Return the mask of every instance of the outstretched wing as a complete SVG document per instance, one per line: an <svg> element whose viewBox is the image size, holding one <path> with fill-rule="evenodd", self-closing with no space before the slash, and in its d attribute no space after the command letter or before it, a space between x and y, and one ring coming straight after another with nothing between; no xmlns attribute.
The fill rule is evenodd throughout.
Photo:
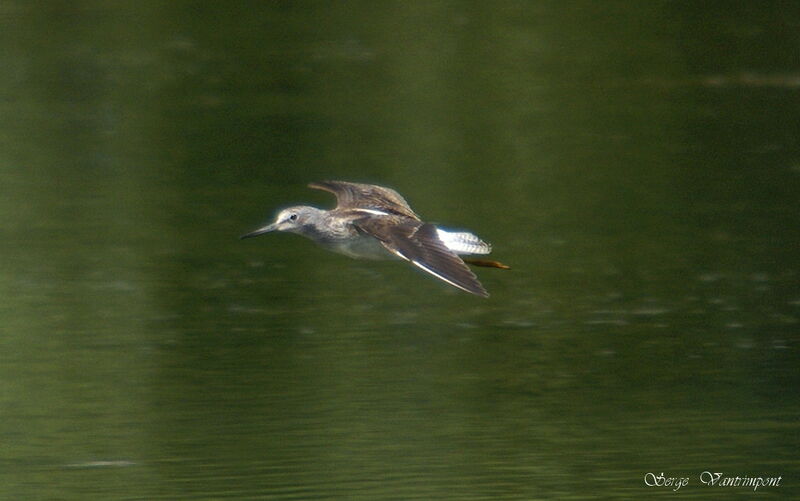
<svg viewBox="0 0 800 501"><path fill-rule="evenodd" d="M419 219L402 196L394 190L376 185L363 184L340 181L324 181L309 183L310 188L323 190L333 193L337 198L337 209L364 209L381 213L401 215L417 220Z"/></svg>
<svg viewBox="0 0 800 501"><path fill-rule="evenodd" d="M409 219L400 223L389 221L390 218L365 218L354 223L358 228L379 240L387 250L406 260L426 272L464 291L484 297L490 296L475 275L460 257L446 247L439 238L436 227L432 224Z"/></svg>

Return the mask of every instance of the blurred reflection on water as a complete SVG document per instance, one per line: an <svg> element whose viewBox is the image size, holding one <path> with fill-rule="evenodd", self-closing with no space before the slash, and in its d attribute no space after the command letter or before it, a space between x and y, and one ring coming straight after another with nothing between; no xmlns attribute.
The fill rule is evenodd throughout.
<svg viewBox="0 0 800 501"><path fill-rule="evenodd" d="M699 474L707 469L732 475L785 476L785 485L763 491L790 498L799 491L788 481L797 470L798 371L800 168L797 43L799 14L774 4L730 5L661 3L366 3L328 6L264 2L199 7L185 2L83 3L6 2L0 9L0 176L0 294L0 439L0 497L10 499L530 499L670 497L676 493L643 485L647 471L691 478L682 495L711 499L752 491L699 486ZM514 270L477 270L493 298L471 298L394 262L359 262L332 255L291 234L242 243L235 238L289 203L331 204L329 195L305 189L306 182L328 178L374 182L398 188L425 219L476 230Z"/></svg>

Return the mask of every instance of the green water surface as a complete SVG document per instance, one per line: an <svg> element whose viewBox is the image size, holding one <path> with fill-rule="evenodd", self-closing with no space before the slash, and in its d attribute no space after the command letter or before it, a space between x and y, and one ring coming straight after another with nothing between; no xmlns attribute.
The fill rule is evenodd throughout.
<svg viewBox="0 0 800 501"><path fill-rule="evenodd" d="M800 376L800 9L791 2L304 2L11 1L0 6L0 500L295 499L418 500L651 499L796 499L800 494ZM513 270L476 269L491 298L470 297L399 262L356 261L318 249L299 236L276 234L240 242L237 237L267 221L278 207L300 203L329 206L333 198L304 186L322 178L371 182L394 187L427 220L470 229L494 245L494 256ZM779 487L703 486L703 471L753 477L783 477ZM689 479L679 490L645 485L647 473Z"/></svg>

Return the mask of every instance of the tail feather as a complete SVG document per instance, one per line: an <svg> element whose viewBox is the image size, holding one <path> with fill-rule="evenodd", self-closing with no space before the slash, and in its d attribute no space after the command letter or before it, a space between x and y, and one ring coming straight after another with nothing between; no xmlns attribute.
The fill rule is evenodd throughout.
<svg viewBox="0 0 800 501"><path fill-rule="evenodd" d="M437 234L439 238L445 245L450 250L458 254L489 254L491 251L491 245L483 241L474 234L467 232L456 232L437 228Z"/></svg>

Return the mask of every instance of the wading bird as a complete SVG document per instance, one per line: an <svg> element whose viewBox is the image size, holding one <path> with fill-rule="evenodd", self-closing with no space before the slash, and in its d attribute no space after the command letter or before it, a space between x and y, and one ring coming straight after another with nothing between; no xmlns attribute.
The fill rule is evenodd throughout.
<svg viewBox="0 0 800 501"><path fill-rule="evenodd" d="M391 189L380 186L339 181L324 181L308 184L311 188L329 191L337 197L337 206L330 211L307 206L290 207L280 211L274 222L240 237L247 238L275 231L297 233L330 250L356 258L380 259L395 256L407 261L426 272L447 283L464 291L483 297L490 296L460 255L485 255L491 253L491 246L470 232L446 230L420 220L401 195ZM508 267L496 261L478 260L465 260L473 265L507 269Z"/></svg>

